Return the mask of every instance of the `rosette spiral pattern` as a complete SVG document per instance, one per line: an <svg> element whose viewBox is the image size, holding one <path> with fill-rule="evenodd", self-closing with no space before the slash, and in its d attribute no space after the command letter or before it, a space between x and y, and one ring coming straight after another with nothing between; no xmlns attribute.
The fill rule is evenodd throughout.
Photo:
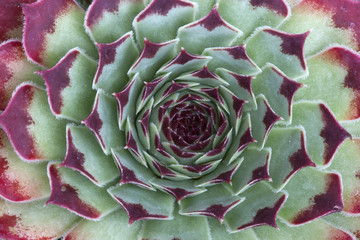
<svg viewBox="0 0 360 240"><path fill-rule="evenodd" d="M360 79L360 2L352 0L270 0L95 0L91 1L59 0L4 0L0 5L0 39L0 146L0 237L7 239L214 239L360 239L359 155Z"/></svg>

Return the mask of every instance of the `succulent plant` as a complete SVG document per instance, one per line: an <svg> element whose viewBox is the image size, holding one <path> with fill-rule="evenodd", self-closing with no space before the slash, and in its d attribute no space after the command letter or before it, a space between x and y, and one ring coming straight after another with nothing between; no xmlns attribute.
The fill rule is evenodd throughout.
<svg viewBox="0 0 360 240"><path fill-rule="evenodd" d="M360 1L351 0L210 0L1 0L0 5L0 161L0 237L6 239L180 239L184 240L197 239L270 239L360 239L360 74Z"/></svg>

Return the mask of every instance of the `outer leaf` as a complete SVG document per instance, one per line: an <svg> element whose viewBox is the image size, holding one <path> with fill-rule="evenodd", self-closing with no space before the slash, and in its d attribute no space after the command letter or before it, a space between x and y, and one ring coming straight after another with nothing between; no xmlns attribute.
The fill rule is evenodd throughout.
<svg viewBox="0 0 360 240"><path fill-rule="evenodd" d="M141 47L145 46L144 45L144 39L147 39L152 42L161 42L168 41L176 37L176 32L179 27L184 25L193 21L195 16L195 12L197 5L191 2L182 0L154 0L134 19L133 24L138 41Z"/></svg>
<svg viewBox="0 0 360 240"><path fill-rule="evenodd" d="M358 24L360 20L360 4L358 1L348 0L341 1L321 0L302 0L299 4L292 8L292 17L285 24L281 26L281 29L287 32L294 33L301 33L312 29L311 33L305 45L305 52L307 56L313 55L332 43L340 43L351 47L356 51L360 51L360 25Z"/></svg>
<svg viewBox="0 0 360 240"><path fill-rule="evenodd" d="M4 110L11 99L12 93L15 89L21 82L30 80L40 85L44 85L40 77L36 74L34 74L35 71L40 70L40 68L28 62L21 42L16 40L13 40L2 43L0 46L0 110ZM1 37L1 28L2 24L0 24L0 39ZM1 2L0 5L4 3L5 2Z"/></svg>
<svg viewBox="0 0 360 240"><path fill-rule="evenodd" d="M139 234L141 227L141 222L137 222L132 224L133 225L128 226L128 216L122 208L104 217L101 221L95 221L83 220L65 236L64 240L92 240L105 239L110 240L129 239L137 239L137 235Z"/></svg>
<svg viewBox="0 0 360 240"><path fill-rule="evenodd" d="M173 203L173 197L169 195L159 191L150 191L146 189L140 188L134 185L130 184L124 184L126 185L112 187L108 190L111 195L118 201L125 210L129 216L129 224L142 219L172 219Z"/></svg>
<svg viewBox="0 0 360 240"><path fill-rule="evenodd" d="M90 56L97 57L97 52L95 47L86 33L83 24L85 13L73 0L59 0L55 2L48 0L41 0L32 4L22 5L25 16L24 39L24 45L27 55L30 59L39 64L47 67L51 67L55 65L61 57L65 55L69 50L77 46L84 50ZM68 37L70 33L72 37Z"/></svg>
<svg viewBox="0 0 360 240"><path fill-rule="evenodd" d="M92 38L97 42L102 43L109 43L114 41L121 37L124 34L132 29L132 21L139 12L145 8L144 0L116 0L110 1L98 0L94 0L88 10L86 16L85 25ZM116 26L117 27L109 31L109 27Z"/></svg>
<svg viewBox="0 0 360 240"><path fill-rule="evenodd" d="M18 87L5 111L0 116L0 122L10 139L16 151L23 159L31 161L57 159L63 159L65 155L65 134L64 136L66 122L55 118L50 111L45 90L39 88L26 82Z"/></svg>
<svg viewBox="0 0 360 240"><path fill-rule="evenodd" d="M97 220L101 218L115 210L120 206L110 197L105 188L98 187L85 177L79 173L64 167L58 167L58 164L53 163L49 163L48 168L48 174L50 181L52 191L49 199L47 200L46 204L55 204L65 208L68 210L77 214L84 218L95 220Z"/></svg>
<svg viewBox="0 0 360 240"><path fill-rule="evenodd" d="M178 37L180 40L179 45L183 47L189 52L193 54L200 54L205 48L214 47L225 47L230 46L231 43L243 33L236 28L225 22L221 17L219 13L216 5L212 11L208 15L201 19L195 22L179 28L178 33Z"/></svg>
<svg viewBox="0 0 360 240"><path fill-rule="evenodd" d="M92 80L95 74L97 63L85 55L78 49L72 49L52 68L45 71L39 72L46 84L47 88L47 92L51 109L54 114L59 117L77 121L79 122L85 119L91 112L91 103L95 96L96 92L92 88Z"/></svg>
<svg viewBox="0 0 360 240"><path fill-rule="evenodd" d="M46 172L47 163L32 164L26 163L19 159L19 158L14 151L9 140L4 131L0 129L0 194L5 200L18 202L34 200L50 196L50 187L48 183Z"/></svg>
<svg viewBox="0 0 360 240"><path fill-rule="evenodd" d="M45 201L42 200L24 204L16 204L7 202L0 199L0 221L1 225L0 232L0 237L6 239L29 240L36 240L40 239L49 240L59 238L69 229L74 225L79 218L75 215L57 206L44 206Z"/></svg>

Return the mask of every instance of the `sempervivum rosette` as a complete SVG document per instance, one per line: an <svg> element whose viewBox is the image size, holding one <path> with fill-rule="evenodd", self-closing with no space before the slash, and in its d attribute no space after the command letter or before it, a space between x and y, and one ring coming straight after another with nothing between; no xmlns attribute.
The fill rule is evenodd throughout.
<svg viewBox="0 0 360 240"><path fill-rule="evenodd" d="M359 129L360 97L360 2L352 0L206 0L96 0L90 1L60 0L3 0L0 4L0 99L0 238L11 239L283 239L360 239L360 196L358 188L360 180L360 133Z"/></svg>

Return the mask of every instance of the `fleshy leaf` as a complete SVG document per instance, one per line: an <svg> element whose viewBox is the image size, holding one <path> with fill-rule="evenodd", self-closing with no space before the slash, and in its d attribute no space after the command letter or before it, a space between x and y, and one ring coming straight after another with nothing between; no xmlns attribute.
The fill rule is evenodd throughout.
<svg viewBox="0 0 360 240"><path fill-rule="evenodd" d="M64 159L66 147L65 140L65 121L56 119L52 114L49 107L45 90L39 88L29 83L24 83L19 86L14 93L10 102L6 109L0 116L0 123L8 135L12 144L17 152L23 159L31 161L42 160L53 160Z"/></svg>
<svg viewBox="0 0 360 240"><path fill-rule="evenodd" d="M272 155L270 167L270 175L272 179L271 186L276 189L281 189L290 179L297 172L302 168L310 166L315 167L315 164L311 160L307 152L306 148L305 137L305 133L303 129L299 128L280 128L274 129L270 132L266 145L272 149Z"/></svg>
<svg viewBox="0 0 360 240"><path fill-rule="evenodd" d="M23 204L17 204L4 201L0 198L0 221L1 225L0 232L0 237L4 239L31 240L41 239L46 240L56 239L61 237L66 232L78 221L79 217L57 206L44 206L45 201L41 200Z"/></svg>
<svg viewBox="0 0 360 240"><path fill-rule="evenodd" d="M105 239L109 240L128 239L136 239L141 229L141 223L139 222L134 223L128 227L128 216L122 208L104 217L101 221L95 221L83 220L64 237L64 240L92 240Z"/></svg>
<svg viewBox="0 0 360 240"><path fill-rule="evenodd" d="M170 221L164 221L158 220L146 221L144 224L144 228L141 237L142 239L155 240L181 239L192 240L196 240L200 239L203 240L208 240L212 239L209 232L210 231L205 217L190 217L178 215L176 207L174 213L174 218Z"/></svg>
<svg viewBox="0 0 360 240"><path fill-rule="evenodd" d="M343 209L342 194L342 187L341 178L337 173L323 172L314 168L304 168L292 177L288 184L285 186L284 191L288 192L289 196L286 202L280 211L279 216L283 219L294 225L298 225L306 223L318 218L334 212L339 212ZM300 188L303 191L299 191Z"/></svg>
<svg viewBox="0 0 360 240"><path fill-rule="evenodd" d="M196 54L201 54L205 48L216 47L225 47L230 46L233 41L237 38L242 35L242 32L238 29L225 22L219 14L217 4L212 11L208 15L201 19L195 22L179 28L178 33L178 37L180 40L179 45L185 48L189 53Z"/></svg>
<svg viewBox="0 0 360 240"><path fill-rule="evenodd" d="M58 164L53 163L49 163L48 168L48 174L50 181L52 191L50 197L45 204L56 204L84 218L95 220L100 219L118 208L118 205L107 192L105 188L98 187L85 177L79 173L67 168L58 166Z"/></svg>
<svg viewBox="0 0 360 240"><path fill-rule="evenodd" d="M194 2L198 3L198 10L196 14L196 19L197 19L201 18L205 16L211 11L213 7L216 3L218 1L214 0L192 0L192 2Z"/></svg>
<svg viewBox="0 0 360 240"><path fill-rule="evenodd" d="M116 0L110 1L98 0L94 0L87 11L86 16L85 25L90 35L96 42L101 43L109 43L114 41L121 37L124 34L132 29L132 21L137 14L145 8L144 0ZM108 30L113 26L117 26L110 31Z"/></svg>
<svg viewBox="0 0 360 240"><path fill-rule="evenodd" d="M113 154L115 161L116 161L121 173L121 178L120 185L128 183L135 184L153 191L154 189L149 181L156 177L149 169L137 162L131 154L125 149L116 149L118 150L113 150L112 154Z"/></svg>
<svg viewBox="0 0 360 240"><path fill-rule="evenodd" d="M135 61L139 54L133 39L132 32L129 32L120 38L116 41L108 44L97 44L99 52L99 63L97 71L95 77L93 85L94 89L102 89L109 93L120 92L129 81L127 74L127 72L130 67Z"/></svg>
<svg viewBox="0 0 360 240"><path fill-rule="evenodd" d="M195 12L197 5L193 3L188 1L178 0L154 0L134 19L133 24L137 39L141 47L144 46L144 39L147 39L152 42L161 42L168 41L175 38L177 33L177 29L182 26L193 21L195 16Z"/></svg>
<svg viewBox="0 0 360 240"><path fill-rule="evenodd" d="M281 0L238 0L219 0L219 13L223 16L225 20L242 30L244 34L241 40L246 38L258 27L263 26L278 27L282 21L287 18L290 13L290 10L285 1Z"/></svg>
<svg viewBox="0 0 360 240"><path fill-rule="evenodd" d="M112 96L106 94L99 90L96 96L94 106L92 111L88 118L83 121L86 126L93 131L97 138L105 154L110 154L110 149L119 147L124 138L120 131L118 127L117 117L117 113L113 110L116 109L116 99Z"/></svg>
<svg viewBox="0 0 360 240"><path fill-rule="evenodd" d="M24 44L25 50L30 59L39 64L46 67L52 67L71 49L75 47L79 47L84 50L87 55L97 58L97 52L95 46L86 33L83 24L85 13L73 0L59 0L54 3L52 0L41 0L32 4L22 5L23 11L25 16L24 39Z"/></svg>
<svg viewBox="0 0 360 240"><path fill-rule="evenodd" d="M21 4L27 4L32 3L37 1L35 0L13 0L11 1L1 1L0 4L0 8L5 14L1 14L0 17L0 42L2 42L11 39L21 39L22 35L23 23L23 18L24 16L22 11Z"/></svg>
<svg viewBox="0 0 360 240"><path fill-rule="evenodd" d="M309 69L309 76L304 79L299 79L299 81L307 86L299 90L295 96L295 100L305 99L310 100L322 100L329 106L338 120L352 120L360 117L360 94L359 96L360 85L358 80L360 77L358 70L360 67L360 55L357 53L341 46L335 46L330 48L329 48L318 54L309 58L307 62ZM326 91L322 90L325 85L326 87Z"/></svg>
<svg viewBox="0 0 360 240"><path fill-rule="evenodd" d="M256 144L261 147L262 147L265 142L270 131L270 130L277 121L281 120L281 119L272 109L268 102L264 96L265 95L260 95L256 98L257 106L257 110L250 112L250 116L252 129L252 133L253 137L257 142Z"/></svg>
<svg viewBox="0 0 360 240"><path fill-rule="evenodd" d="M274 193L270 187L266 184L262 183L257 183L242 194L241 196L245 197L245 201L237 206L228 213L225 217L225 223L233 233L247 228L265 225L268 225L277 228L275 220L278 212L281 207L287 198L286 194L282 193L283 192Z"/></svg>
<svg viewBox="0 0 360 240"><path fill-rule="evenodd" d="M258 29L246 42L246 49L249 56L258 66L262 67L269 62L276 66L288 76L291 78L301 77L307 74L307 68L303 49L306 38L310 32L306 32L301 34L290 34L266 27Z"/></svg>
<svg viewBox="0 0 360 240"><path fill-rule="evenodd" d="M0 110L4 110L11 99L12 93L21 82L30 80L40 85L44 85L42 79L36 74L33 72L41 69L33 64L29 63L26 57L21 41L15 40L11 40L6 42L5 42L0 45ZM2 24L0 24L0 39L1 37L1 28ZM3 3L2 1L0 5ZM10 6L13 4L9 4Z"/></svg>
<svg viewBox="0 0 360 240"><path fill-rule="evenodd" d="M281 117L284 122L290 122L291 118L292 110L292 104L294 96L296 92L302 85L302 84L290 79L284 75L281 71L274 66L268 65L261 73L257 75L255 80L252 83L253 88L256 95L262 93L266 98L276 114Z"/></svg>
<svg viewBox="0 0 360 240"><path fill-rule="evenodd" d="M343 44L351 47L356 51L360 51L360 25L358 24L360 20L359 14L360 4L358 1L346 0L342 1L320 0L304 0L292 8L292 17L282 25L281 29L287 32L294 33L301 33L312 29L312 30L305 45L305 52L307 56L313 55L329 45L329 44L336 43Z"/></svg>
<svg viewBox="0 0 360 240"><path fill-rule="evenodd" d="M354 235L353 239L359 239L360 237L360 219L359 215L353 216L354 215L349 215L342 213L335 213L324 217L323 220L324 220L330 224L350 233Z"/></svg>
<svg viewBox="0 0 360 240"><path fill-rule="evenodd" d="M342 175L343 189L343 199L344 205L343 212L354 214L360 214L360 194L358 188L360 181L360 166L358 157L360 153L360 139L358 138L351 139L353 140L348 139L340 146L338 151L334 158L333 162L328 169L334 171L338 172Z"/></svg>
<svg viewBox="0 0 360 240"><path fill-rule="evenodd" d="M118 170L111 156L105 155L98 143L96 138L92 132L87 128L82 126L78 126L68 125L66 130L67 142L67 152L64 160L60 166L71 168L79 172L85 176L94 183L99 186L103 186L116 178L120 175Z"/></svg>
<svg viewBox="0 0 360 240"><path fill-rule="evenodd" d="M275 229L270 227L254 228L254 232L260 239L265 240L270 240L275 239L279 240L300 239L306 239L329 240L333 240L337 239L342 240L353 240L353 238L347 233L339 228L334 227L330 224L328 224L322 220L316 220L301 226L293 227L288 226L286 223L280 220L277 220L277 224L280 229Z"/></svg>
<svg viewBox="0 0 360 240"><path fill-rule="evenodd" d="M295 126L301 125L305 128L306 134L306 144L309 155L312 161L319 166L325 166L330 164L339 146L346 138L350 137L350 134L339 124L334 116L327 106L322 103L310 102L299 102L294 104L293 111L293 120L292 125Z"/></svg>
<svg viewBox="0 0 360 240"><path fill-rule="evenodd" d="M232 47L212 48L208 48L204 50L203 55L210 56L213 58L209 63L208 66L209 69L214 72L217 68L224 68L235 73L243 75L255 75L261 71L257 65L250 59L246 52L244 44L237 46Z"/></svg>
<svg viewBox="0 0 360 240"><path fill-rule="evenodd" d="M241 155L244 159L239 168L234 174L232 181L232 185L229 187L234 194L238 194L257 182L264 180L272 181L269 172L269 164L271 156L271 149L265 148L261 150L256 148L252 148L248 147Z"/></svg>
<svg viewBox="0 0 360 240"><path fill-rule="evenodd" d="M0 129L0 196L9 201L17 202L30 201L50 196L50 187L48 183L48 179L46 173L47 163L35 163L31 164L23 161L17 156L13 149L9 140L4 131Z"/></svg>
<svg viewBox="0 0 360 240"><path fill-rule="evenodd" d="M196 196L188 197L181 201L180 208L180 214L187 215L202 215L217 218L221 222L223 222L224 217L228 211L229 211L242 202L244 198L237 196L233 196L233 194L227 190L223 185L219 184L208 188L206 192Z"/></svg>
<svg viewBox="0 0 360 240"><path fill-rule="evenodd" d="M43 78L47 87L47 92L51 109L54 115L58 117L80 122L86 118L91 112L91 103L94 98L96 93L92 88L92 80L95 74L97 63L85 55L78 49L73 49L68 52L54 67L48 70L39 72L39 73Z"/></svg>
<svg viewBox="0 0 360 240"><path fill-rule="evenodd" d="M174 201L173 197L165 193L158 191L150 191L131 184L123 184L125 185L117 186L113 187L108 190L111 195L118 201L128 214L129 218L129 225L138 220L147 219L160 219L164 220L173 218L172 214L173 210L173 205Z"/></svg>

